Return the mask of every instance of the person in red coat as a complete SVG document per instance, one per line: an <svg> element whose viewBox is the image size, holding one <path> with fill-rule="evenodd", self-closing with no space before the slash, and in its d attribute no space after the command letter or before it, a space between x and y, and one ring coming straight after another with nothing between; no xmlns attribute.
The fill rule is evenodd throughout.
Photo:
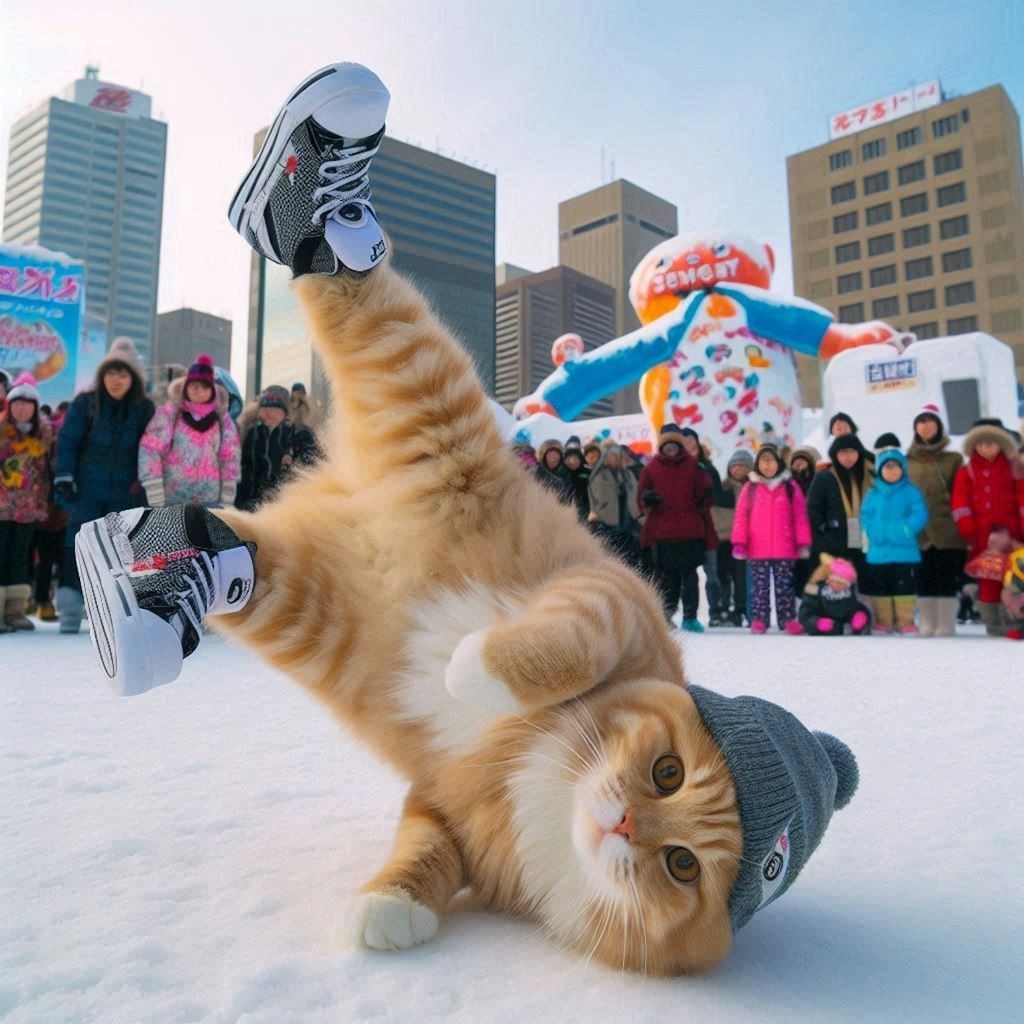
<svg viewBox="0 0 1024 1024"><path fill-rule="evenodd" d="M703 563L706 550L718 546L710 515L713 496L711 479L684 450L682 429L670 422L659 433L658 454L642 471L638 485L641 509L646 514L641 533L641 546L651 549L656 581L662 594L666 617L670 622L682 597L683 605L682 629L692 632L704 632L697 618L699 599L698 569Z"/></svg>
<svg viewBox="0 0 1024 1024"><path fill-rule="evenodd" d="M1018 453L1012 436L998 419L984 419L976 422L965 438L963 448L968 463L958 470L953 487L952 514L959 533L969 544L968 563L986 550L992 530L1004 527L1016 541L1024 541L1024 463ZM997 580L978 579L978 609L989 635L1003 635L1000 606L1001 584Z"/></svg>

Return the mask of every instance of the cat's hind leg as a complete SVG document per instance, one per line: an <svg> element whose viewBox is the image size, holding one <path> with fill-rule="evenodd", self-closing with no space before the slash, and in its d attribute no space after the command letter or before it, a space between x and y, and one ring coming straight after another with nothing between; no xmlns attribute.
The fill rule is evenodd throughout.
<svg viewBox="0 0 1024 1024"><path fill-rule="evenodd" d="M410 948L428 941L437 932L440 915L464 882L464 868L457 845L440 815L413 792L407 797L388 864L367 884L356 898L345 920L346 936L355 944L374 949L393 950Z"/></svg>

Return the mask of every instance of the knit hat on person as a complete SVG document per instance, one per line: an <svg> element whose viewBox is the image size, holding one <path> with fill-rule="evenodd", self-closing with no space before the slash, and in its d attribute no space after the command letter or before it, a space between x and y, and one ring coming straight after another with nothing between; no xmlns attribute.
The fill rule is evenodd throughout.
<svg viewBox="0 0 1024 1024"><path fill-rule="evenodd" d="M856 435L840 435L833 440L829 449L829 457L833 462L838 452L849 449L858 451L863 458L864 450L863 445Z"/></svg>
<svg viewBox="0 0 1024 1024"><path fill-rule="evenodd" d="M197 382L205 384L212 388L214 387L214 366L212 358L208 355L202 353L190 367L185 378L185 388L192 382Z"/></svg>
<svg viewBox="0 0 1024 1024"><path fill-rule="evenodd" d="M727 466L727 471L736 465L742 465L751 470L754 465L754 456L749 450L742 448L738 448L733 452L728 461Z"/></svg>
<svg viewBox="0 0 1024 1024"><path fill-rule="evenodd" d="M274 385L266 388L260 396L259 403L259 408L275 408L279 409L287 414L290 410L290 398L289 393L281 386Z"/></svg>
<svg viewBox="0 0 1024 1024"><path fill-rule="evenodd" d="M898 438L893 432L886 432L879 436L875 441L873 447L876 452L886 449L893 448L899 449L901 446Z"/></svg>
<svg viewBox="0 0 1024 1024"><path fill-rule="evenodd" d="M140 385L144 388L146 377L145 370L141 359L131 339L126 337L118 337L112 342L108 351L98 365L96 379L98 383L109 369L120 366L125 368L136 377Z"/></svg>
<svg viewBox="0 0 1024 1024"><path fill-rule="evenodd" d="M756 912L787 891L822 839L833 812L847 805L857 788L859 775L855 757L845 743L826 733L808 731L791 713L768 701L750 696L727 697L692 685L685 691L691 696L704 723L722 751L735 785L743 839L741 867L728 901L733 931L740 929Z"/></svg>
<svg viewBox="0 0 1024 1024"><path fill-rule="evenodd" d="M304 393L306 392L306 388L303 382L299 381L294 383L293 384L291 389L293 393L297 391Z"/></svg>
<svg viewBox="0 0 1024 1024"><path fill-rule="evenodd" d="M754 464L755 470L763 455L770 455L774 457L781 468L784 464L778 448L774 444L766 443L759 447L754 458Z"/></svg>
<svg viewBox="0 0 1024 1024"><path fill-rule="evenodd" d="M34 402L38 410L41 400L35 377L31 373L24 371L16 378L7 395L7 400L9 404L19 400Z"/></svg>
<svg viewBox="0 0 1024 1024"><path fill-rule="evenodd" d="M845 559L836 557L832 560L828 567L828 575L837 577L851 584L856 583L857 579L857 574L856 569L852 563Z"/></svg>
<svg viewBox="0 0 1024 1024"><path fill-rule="evenodd" d="M937 405L930 403L922 407L913 420L913 426L916 433L916 428L918 424L922 419L929 418L933 419L937 424L940 430L940 433L944 433L945 428Z"/></svg>
<svg viewBox="0 0 1024 1024"><path fill-rule="evenodd" d="M683 429L674 423L667 423L660 429L658 439L658 449L660 453L663 446L668 443L673 443L682 448L682 439L685 435Z"/></svg>
<svg viewBox="0 0 1024 1024"><path fill-rule="evenodd" d="M683 427L680 432L684 437L690 437L699 442L699 436L696 431L689 427Z"/></svg>
<svg viewBox="0 0 1024 1024"><path fill-rule="evenodd" d="M567 455L571 452L574 452L582 456L583 450L581 446L581 442L579 437L575 435L571 435L565 442L564 450L564 454Z"/></svg>
<svg viewBox="0 0 1024 1024"><path fill-rule="evenodd" d="M838 412L829 419L829 433L831 436L834 425L838 421L845 422L850 428L852 433L855 434L858 432L858 428L852 417L843 412Z"/></svg>

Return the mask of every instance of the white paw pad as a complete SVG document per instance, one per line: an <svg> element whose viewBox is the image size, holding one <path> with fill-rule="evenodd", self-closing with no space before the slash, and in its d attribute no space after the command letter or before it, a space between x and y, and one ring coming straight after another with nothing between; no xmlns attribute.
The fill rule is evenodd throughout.
<svg viewBox="0 0 1024 1024"><path fill-rule="evenodd" d="M483 663L482 650L487 634L486 630L479 630L468 635L461 640L455 649L445 671L445 687L451 695L465 704L501 714L521 714L521 708L505 683L491 675Z"/></svg>
<svg viewBox="0 0 1024 1024"><path fill-rule="evenodd" d="M390 892L372 892L359 895L354 902L349 919L351 939L356 945L379 950L393 950L408 949L428 941L438 931L439 919L436 913L400 889Z"/></svg>

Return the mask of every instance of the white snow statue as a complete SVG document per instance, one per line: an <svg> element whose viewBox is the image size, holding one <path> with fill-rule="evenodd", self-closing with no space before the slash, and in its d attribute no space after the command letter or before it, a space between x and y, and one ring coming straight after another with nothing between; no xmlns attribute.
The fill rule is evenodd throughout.
<svg viewBox="0 0 1024 1024"><path fill-rule="evenodd" d="M694 428L718 461L739 446L756 447L763 432L772 428L784 443L795 444L801 408L793 352L827 359L846 349L882 342L898 352L913 338L880 321L856 324L838 324L827 310L798 298L769 291L775 258L770 247L729 231L680 235L655 246L632 272L629 296L643 327L586 353L560 338L555 349L564 360L536 391L517 402L515 416L523 421L518 440L533 440L528 417L543 413L570 421L595 401L638 379L641 403L653 440L666 422Z"/></svg>

